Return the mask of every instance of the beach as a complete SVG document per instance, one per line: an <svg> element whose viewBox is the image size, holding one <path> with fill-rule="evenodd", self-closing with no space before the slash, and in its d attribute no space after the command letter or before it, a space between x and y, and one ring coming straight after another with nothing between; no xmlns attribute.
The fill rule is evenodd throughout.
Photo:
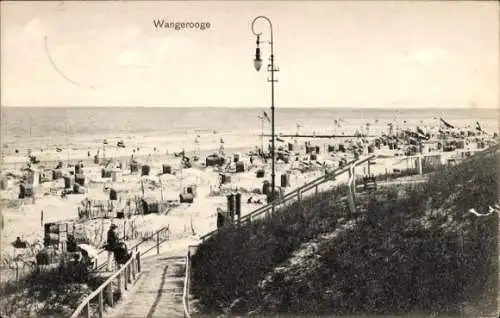
<svg viewBox="0 0 500 318"><path fill-rule="evenodd" d="M260 123L255 119L261 110L253 110L253 125L233 111L236 121L228 121L224 116L230 111L223 109L208 109L196 112L188 109L186 117L199 120L205 115L208 120L201 120L197 126L187 120L173 121L170 130L163 128L156 131L144 131L144 124L137 118L116 119L132 123L129 129L124 125L114 134L109 133L118 123L105 124L103 118L100 128L95 122L87 127L98 127L85 135L82 123L72 126L71 134L68 125L47 125L48 118L38 117L39 122L46 122L31 129L31 135L22 135L18 125L6 132L2 149L2 174L14 176L0 193L2 201L2 258L13 254L11 243L18 237L30 243L43 241L43 223L66 220L87 227L87 236L92 236L96 247L101 247L103 238L96 240L97 232L104 233L113 221L121 225L120 231L131 231L130 224L134 224L134 233L150 233L169 225L172 243L200 236L217 228L217 210L227 210L227 194L241 192L241 216L267 203L265 195L261 194L264 180L270 181L271 161L249 153L256 153L261 144L267 149L270 137L259 138ZM280 138L276 143L276 149L289 152L289 162L276 161L276 185L281 186L281 175L287 175L288 183L282 190L285 194L330 170L337 168L340 161L350 161L354 159L352 151L328 152L328 145L359 144L359 138L347 137L331 139ZM83 164L82 172L85 177L84 193L59 196L65 187L63 179L49 180L36 186L34 198L18 199L21 169L27 162L26 149L41 162L32 166L39 171L55 169L59 162L63 163L63 173L68 176L76 164ZM330 113L331 118L325 119L325 112L312 112L308 118L302 110L295 112L286 110L284 117L289 119L287 123L279 122L278 133L308 132L352 135L367 120L366 116L353 120L360 113L344 111L344 126L331 126L336 113ZM110 215L114 217L100 221L79 219L78 211L85 199L109 201L111 188L117 191L118 197ZM415 168L415 161L394 157L403 153L383 146L375 151L380 156L369 169L371 174L391 173L395 169ZM160 213L130 215L130 219L116 219L116 212L134 210L125 203L138 198L168 202L168 209ZM233 161L235 153L244 165L244 172L236 172L235 163L219 168L205 166L206 156L223 151L227 163ZM383 111L371 118L372 125L364 131L368 135L379 135L387 130L385 120L391 119L395 112ZM179 195L192 185L197 189L193 203L179 203ZM101 172L106 165L123 166L115 180L109 177L103 178ZM131 173L130 166L131 159L149 167L148 176L141 176L141 169ZM424 121L421 115L406 120L404 125L410 127ZM365 145L358 155L365 156L370 154L366 146L376 138L367 136L364 140ZM306 152L306 142L317 148L315 159L311 160L311 154ZM329 187L347 181L347 176L341 176L325 186ZM231 181L224 184L220 183L220 172L229 176ZM47 130L47 136L34 136L33 132L43 128ZM181 152L189 159L191 167L184 167ZM369 173L365 165L356 172L361 176ZM266 172L263 178L257 178L256 173L260 168ZM10 120L20 114L1 114ZM465 114L455 117L453 122L463 121ZM163 165L171 166L171 173L164 173ZM490 118L484 127L495 127ZM94 163L94 155L99 155L99 164ZM152 119L152 125L159 124L158 119ZM1 125L4 132L10 127ZM425 119L425 123L431 124L432 120ZM83 110L78 110L77 115L82 115ZM128 110L130 116L137 114ZM152 114L160 114L155 109ZM487 111L483 116L491 116Z"/></svg>

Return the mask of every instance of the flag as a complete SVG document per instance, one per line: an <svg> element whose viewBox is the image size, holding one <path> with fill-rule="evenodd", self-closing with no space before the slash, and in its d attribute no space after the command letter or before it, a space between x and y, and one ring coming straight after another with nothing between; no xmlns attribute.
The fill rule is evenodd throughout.
<svg viewBox="0 0 500 318"><path fill-rule="evenodd" d="M417 134L418 138L423 139L429 139L429 138L425 132L419 127L417 125Z"/></svg>
<svg viewBox="0 0 500 318"><path fill-rule="evenodd" d="M271 120L268 115L264 110L263 113L264 118L266 118L270 123Z"/></svg>
<svg viewBox="0 0 500 318"><path fill-rule="evenodd" d="M276 137L276 140L280 142L284 142L284 140L278 137Z"/></svg>
<svg viewBox="0 0 500 318"><path fill-rule="evenodd" d="M476 121L476 130L480 131L481 133L482 131L482 129L478 121Z"/></svg>
<svg viewBox="0 0 500 318"><path fill-rule="evenodd" d="M441 123L445 125L446 128L453 128L451 129L455 128L455 127L447 122L441 117L440 120Z"/></svg>
<svg viewBox="0 0 500 318"><path fill-rule="evenodd" d="M62 152L62 149L60 148L56 148L56 152Z"/></svg>

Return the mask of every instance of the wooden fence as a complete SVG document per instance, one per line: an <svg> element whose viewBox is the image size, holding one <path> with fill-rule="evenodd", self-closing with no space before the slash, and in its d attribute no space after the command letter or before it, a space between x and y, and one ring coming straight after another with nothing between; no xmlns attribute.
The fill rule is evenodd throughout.
<svg viewBox="0 0 500 318"><path fill-rule="evenodd" d="M335 170L325 174L290 192L286 194L282 197L266 205L262 206L240 218L240 222L251 222L251 219L262 214L283 206L293 200L297 200L300 202L304 194L313 189L318 193L320 185L326 182L331 181L336 177L342 174L349 172L351 166L355 167L368 162L376 157L376 155L372 155L358 160L353 160L344 165L344 167L335 169ZM218 232L217 229L204 235L200 239L204 241Z"/></svg>
<svg viewBox="0 0 500 318"><path fill-rule="evenodd" d="M141 254L138 252L134 252L131 258L116 272L101 285L97 289L84 299L71 316L71 318L80 317L83 312L83 317L94 317L91 306L91 302L96 298L98 299L97 312L98 317L102 318L104 313L105 301L108 306L113 307L115 302L113 285L114 285L116 281L116 285L118 292L120 298L124 290L128 290L128 285L133 283L138 277L138 275L141 271Z"/></svg>
<svg viewBox="0 0 500 318"><path fill-rule="evenodd" d="M159 254L159 248L161 244L169 239L170 230L169 226L166 226L154 232L150 235L142 238L140 241L129 248L132 251L139 252L139 246L147 242L154 240L155 244L144 251L140 252L141 256L147 253L156 247L157 254ZM107 261L106 261L96 267L95 271L99 271L107 266ZM107 251L103 249L99 251L98 256Z"/></svg>

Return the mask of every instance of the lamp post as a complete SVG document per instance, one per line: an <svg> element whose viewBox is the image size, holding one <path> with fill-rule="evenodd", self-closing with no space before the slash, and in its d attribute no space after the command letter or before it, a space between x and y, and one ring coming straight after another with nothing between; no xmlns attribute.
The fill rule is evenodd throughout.
<svg viewBox="0 0 500 318"><path fill-rule="evenodd" d="M260 38L261 32L259 33L255 32L254 26L256 21L260 19L264 19L269 23L270 31L270 40L269 42L271 51L270 58L270 63L268 64L267 71L271 73L271 79L267 79L271 84L271 133L272 137L271 144L272 168L271 181L272 191L272 195L271 199L273 203L272 206L272 212L274 213L275 184L275 123L274 90L274 83L278 81L274 79L274 73L280 70L274 66L273 34L272 28L272 24L269 18L265 16L257 16L252 22L251 29L252 27L252 31L257 38L256 42L257 46L256 51L254 62L254 66L257 71L259 71L262 65L262 61L260 55L260 51L259 44L261 43Z"/></svg>

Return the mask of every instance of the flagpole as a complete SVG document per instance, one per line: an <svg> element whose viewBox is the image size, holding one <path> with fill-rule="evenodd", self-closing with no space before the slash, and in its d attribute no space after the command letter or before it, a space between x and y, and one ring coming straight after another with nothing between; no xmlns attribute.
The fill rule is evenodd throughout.
<svg viewBox="0 0 500 318"><path fill-rule="evenodd" d="M263 146L263 118L264 120L263 116L258 116L259 120L260 118L261 124L261 132L260 136L261 146L261 151L264 151Z"/></svg>
<svg viewBox="0 0 500 318"><path fill-rule="evenodd" d="M263 119L265 118L261 117L260 120L261 118L261 148L262 152L264 151L263 144L263 134L264 126L263 121L264 123Z"/></svg>

